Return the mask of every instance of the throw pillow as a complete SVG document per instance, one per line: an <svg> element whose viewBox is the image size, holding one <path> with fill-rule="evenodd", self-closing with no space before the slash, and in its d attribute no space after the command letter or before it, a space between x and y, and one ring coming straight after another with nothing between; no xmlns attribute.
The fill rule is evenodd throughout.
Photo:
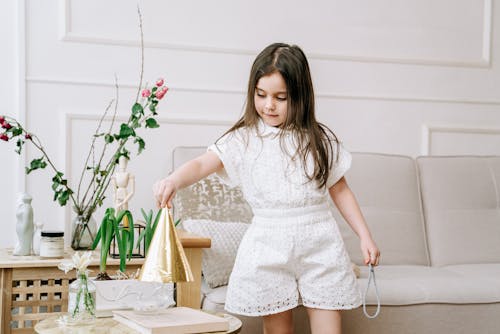
<svg viewBox="0 0 500 334"><path fill-rule="evenodd" d="M173 201L174 211L175 217L183 220L190 219L207 219L222 222L241 222L250 223L253 215L252 211L239 188L231 188L221 182L219 178L215 175L211 175L194 184L178 191Z"/></svg>
<svg viewBox="0 0 500 334"><path fill-rule="evenodd" d="M203 236L211 238L211 248L203 249L202 270L206 283L212 288L228 284L229 277L232 271L239 245L249 225L249 224L238 222L221 222L204 219L189 219L181 221L181 227L187 231Z"/></svg>

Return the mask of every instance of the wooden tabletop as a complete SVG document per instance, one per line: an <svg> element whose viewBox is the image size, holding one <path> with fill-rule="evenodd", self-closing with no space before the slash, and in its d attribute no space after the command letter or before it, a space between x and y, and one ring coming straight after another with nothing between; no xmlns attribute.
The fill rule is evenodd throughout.
<svg viewBox="0 0 500 334"><path fill-rule="evenodd" d="M82 326L73 326L65 327L59 324L58 320L59 316L52 316L42 321L37 323L34 328L37 334L64 334L68 333L75 334L139 334L139 332L124 325L111 318L97 318L93 324ZM240 332L242 325L241 320L229 314L217 314L225 318L229 321L229 331L225 332L213 332L209 334L235 334Z"/></svg>
<svg viewBox="0 0 500 334"><path fill-rule="evenodd" d="M39 256L31 255L33 256L16 256L12 255L13 249L11 248L0 249L0 268L49 267L57 267L61 260L61 258L43 258ZM177 232L182 244L184 248L211 248L211 242L210 238L199 236L183 230L178 229ZM99 249L93 251L93 260L90 265L99 265L99 257L100 259ZM127 264L142 264L144 260L143 258L134 258L127 262ZM108 256L107 265L119 265L119 259L114 259ZM74 254L74 250L67 248L64 253L64 258L69 258Z"/></svg>

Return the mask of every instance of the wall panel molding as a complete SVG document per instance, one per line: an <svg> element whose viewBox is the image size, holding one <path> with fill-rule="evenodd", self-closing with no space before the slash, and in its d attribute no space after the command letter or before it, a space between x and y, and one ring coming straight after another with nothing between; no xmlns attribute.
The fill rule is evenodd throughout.
<svg viewBox="0 0 500 334"><path fill-rule="evenodd" d="M442 98L429 96L400 96L357 94L342 94L334 93L318 92L314 95L318 98L352 100L367 100L382 101L405 102L430 103L468 104L479 105L500 105L500 100L488 99L473 99L453 97L446 97ZM114 87L115 83L108 81L90 81L86 80L55 77L37 77L31 76L26 79L27 82L44 84L67 85L92 86L103 87ZM240 95L245 98L246 91L241 89L221 88L205 88L199 87L173 86L168 87L172 91L212 94L229 94ZM131 82L119 83L119 87L136 89L137 85Z"/></svg>
<svg viewBox="0 0 500 334"><path fill-rule="evenodd" d="M479 68L491 67L492 23L493 7L492 0L482 0L483 10L482 42L481 57L475 61L467 60L438 58L400 57L393 57L389 55L379 56L368 56L361 54L349 54L317 52L316 51L308 52L308 58L314 59L352 62L373 63L405 64L431 66L451 66L456 67ZM138 40L114 38L107 38L74 32L72 28L71 7L71 0L60 0L60 20L59 37L61 41L82 43L121 46L140 47L140 43ZM259 50L229 47L211 46L207 46L184 43L172 43L157 41L152 41L144 40L144 47L148 48L213 53L239 55L257 55Z"/></svg>
<svg viewBox="0 0 500 334"><path fill-rule="evenodd" d="M432 150L432 138L433 134L440 133L457 133L466 135L475 134L497 135L500 136L500 128L485 127L479 126L469 127L471 126L451 125L434 125L424 124L422 127L421 154L424 155L429 155Z"/></svg>

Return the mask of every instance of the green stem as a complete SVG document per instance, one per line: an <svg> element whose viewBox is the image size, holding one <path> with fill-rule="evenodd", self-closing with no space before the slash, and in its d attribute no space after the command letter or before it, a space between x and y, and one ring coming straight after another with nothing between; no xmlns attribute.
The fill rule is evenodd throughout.
<svg viewBox="0 0 500 334"><path fill-rule="evenodd" d="M17 127L21 129L25 135L28 134L32 137L31 142L42 154L56 174L61 173L55 166L44 149L41 143L41 142L37 136L27 131L16 119L7 116L4 118L8 119L11 123L15 123ZM66 184L65 186L63 183L63 187L69 192L69 195L74 205L77 207L77 203L73 195L73 190Z"/></svg>
<svg viewBox="0 0 500 334"><path fill-rule="evenodd" d="M78 273L78 276L80 280L80 286L77 297L77 308L76 306L74 313L73 311L73 316L75 315L77 310L79 310L79 304L82 293L83 295L83 301L85 308L85 310L89 312L91 315L95 315L94 308L94 301L91 292L89 292L88 285L88 278L86 273Z"/></svg>

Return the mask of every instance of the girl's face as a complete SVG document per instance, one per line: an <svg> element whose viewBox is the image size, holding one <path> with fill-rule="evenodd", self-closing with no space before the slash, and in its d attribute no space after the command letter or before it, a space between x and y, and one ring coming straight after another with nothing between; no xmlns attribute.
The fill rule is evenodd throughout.
<svg viewBox="0 0 500 334"><path fill-rule="evenodd" d="M285 122L287 114L287 89L286 84L282 76L279 72L273 72L273 73L260 78L257 83L254 96L254 102L257 113L267 125L277 127Z"/></svg>

